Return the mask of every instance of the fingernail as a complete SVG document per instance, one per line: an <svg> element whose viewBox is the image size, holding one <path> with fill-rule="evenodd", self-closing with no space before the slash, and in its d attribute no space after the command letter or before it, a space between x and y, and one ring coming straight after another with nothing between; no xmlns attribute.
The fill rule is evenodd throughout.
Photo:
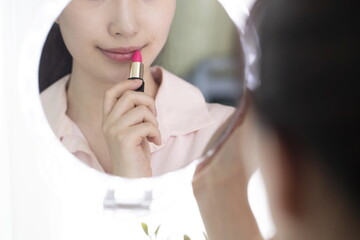
<svg viewBox="0 0 360 240"><path fill-rule="evenodd" d="M141 82L141 85L143 81L139 79L135 79L133 80L136 84L140 84Z"/></svg>

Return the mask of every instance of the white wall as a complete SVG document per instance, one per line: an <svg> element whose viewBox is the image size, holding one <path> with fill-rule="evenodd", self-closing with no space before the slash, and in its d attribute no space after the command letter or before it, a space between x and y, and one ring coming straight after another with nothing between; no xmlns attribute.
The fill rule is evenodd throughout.
<svg viewBox="0 0 360 240"><path fill-rule="evenodd" d="M20 110L20 101L17 78L19 72L18 65L21 49L24 39L28 32L35 14L41 1L37 0L28 1L26 0L6 0L1 2L1 46L2 54L0 54L2 62L0 65L3 69L0 83L2 87L0 99L1 117L0 122L1 138L0 179L1 188L0 207L0 239L57 239L52 237L55 232L52 231L53 222L57 219L53 219L52 211L47 211L52 203L56 203L54 195L47 187L41 178L37 168L36 159L37 155L36 146L33 137L25 123L25 120Z"/></svg>
<svg viewBox="0 0 360 240"><path fill-rule="evenodd" d="M5 99L4 82L5 77L4 68L4 60L5 62L4 53L4 35L0 34L0 151L1 155L0 160L0 213L0 239L11 239L11 215L10 182L10 173L8 145L7 118L6 97ZM7 6L6 1L0 1L0 33L5 33L5 18L4 16L6 12Z"/></svg>

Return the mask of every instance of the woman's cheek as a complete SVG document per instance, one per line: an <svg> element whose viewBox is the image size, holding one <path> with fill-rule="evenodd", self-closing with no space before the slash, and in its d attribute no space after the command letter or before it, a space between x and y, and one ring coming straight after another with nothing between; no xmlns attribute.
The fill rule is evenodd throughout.
<svg viewBox="0 0 360 240"><path fill-rule="evenodd" d="M158 17L156 21L154 21L153 26L154 27L149 29L153 29L154 32L156 36L155 37L159 38L163 41L161 42L166 42L166 41L168 37L169 33L173 18L167 14L165 14L161 16L163 17Z"/></svg>
<svg viewBox="0 0 360 240"><path fill-rule="evenodd" d="M141 28L146 31L147 38L150 40L149 43L150 48L149 46L149 53L151 57L150 62L153 62L164 46L167 40L171 23L171 20L169 24L166 19L165 19L158 16L157 17L152 19L151 24L148 24L151 22L147 22L146 27Z"/></svg>

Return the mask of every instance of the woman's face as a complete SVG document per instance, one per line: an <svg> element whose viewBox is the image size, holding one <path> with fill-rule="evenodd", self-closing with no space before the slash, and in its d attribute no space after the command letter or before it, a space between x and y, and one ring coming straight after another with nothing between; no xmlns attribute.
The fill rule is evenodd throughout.
<svg viewBox="0 0 360 240"><path fill-rule="evenodd" d="M84 73L86 76L103 81L114 83L126 79L128 75L132 52L138 49L142 51L145 68L148 69L151 64L155 59L165 44L174 15L176 6L176 0L73 0L64 10L57 21L59 23L62 35L66 45L74 60L74 66Z"/></svg>

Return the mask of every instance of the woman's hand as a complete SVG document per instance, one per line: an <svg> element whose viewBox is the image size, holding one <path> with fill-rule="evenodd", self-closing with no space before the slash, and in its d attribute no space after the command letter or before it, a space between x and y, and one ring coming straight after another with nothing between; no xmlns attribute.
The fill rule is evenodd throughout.
<svg viewBox="0 0 360 240"><path fill-rule="evenodd" d="M113 174L124 177L136 178L152 176L151 161L151 156L149 146L149 141L157 145L161 145L161 137L156 118L156 112L154 99L144 93L133 91L141 86L142 80L130 80L119 83L105 92L103 108L103 120L102 127L111 159L113 164Z"/></svg>
<svg viewBox="0 0 360 240"><path fill-rule="evenodd" d="M252 136L251 128L252 120L248 114L241 126L237 128L215 156L207 160L199 165L193 179L193 189L207 232L209 239L224 239L231 240L240 239L257 240L262 239L254 217L249 206L247 194L247 189L249 178L254 170L254 164L249 164L249 159L244 154L252 150L249 141ZM218 130L223 132L223 129Z"/></svg>

